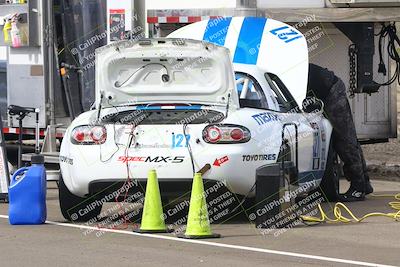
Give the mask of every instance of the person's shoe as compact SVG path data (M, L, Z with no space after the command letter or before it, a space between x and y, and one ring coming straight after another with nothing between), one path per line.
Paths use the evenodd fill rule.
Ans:
M339 201L344 202L348 202L361 201L365 200L365 192L362 191L353 187L354 186L350 186L349 190L346 193L342 194L339 195Z
M366 182L365 191L365 195L367 195L373 193L374 190L370 182L368 181Z

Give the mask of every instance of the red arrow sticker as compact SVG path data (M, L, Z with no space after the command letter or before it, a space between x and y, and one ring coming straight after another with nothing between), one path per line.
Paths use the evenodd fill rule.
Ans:
M219 159L215 159L214 163L213 164L214 166L218 166L218 167L222 165L224 163L228 161L229 161L229 157L227 156L225 156Z

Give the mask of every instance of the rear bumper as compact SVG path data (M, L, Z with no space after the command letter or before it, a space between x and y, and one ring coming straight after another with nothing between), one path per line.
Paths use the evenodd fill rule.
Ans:
M94 196L98 197L118 195L119 200L123 199L126 195L130 196L140 193L145 193L147 180L143 179L132 179L129 184L126 180L96 180L89 183L89 196ZM164 198L185 198L189 199L190 197L192 186L192 179L164 179L159 181L160 194ZM223 183L220 181L204 179L204 187L207 192L215 192L219 190L227 190ZM120 195L116 193L121 192Z

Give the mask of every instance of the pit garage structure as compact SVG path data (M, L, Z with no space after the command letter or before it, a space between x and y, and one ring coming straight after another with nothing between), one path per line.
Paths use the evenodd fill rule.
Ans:
M139 0L126 1L108 0L81 1L75 0L57 0L53 1L31 0L24 4L9 4L4 0L0 0L0 22L9 14L18 13L30 32L28 42L22 47L14 48L4 42L3 37L0 38L0 77L7 77L0 80L0 98L5 138L9 141L15 140L19 131L15 118L8 116L5 106L16 105L38 107L42 110L40 118L41 135L44 139L42 150L46 157L46 162L53 165L54 172L51 179L58 179L59 145L65 130L71 121L71 105L75 116L89 109L94 100L94 59L93 54L95 49L119 38L163 37L175 30L188 24L202 20L224 16L252 16L276 19L293 25L306 36L309 48L310 61L333 70L346 84L359 139L365 143L384 142L391 138L397 137L397 108L396 103L397 83L377 87L374 82L383 83L391 77L395 70L395 65L387 53L387 38L382 39L382 62L387 72L385 77L379 67L380 59L379 33L383 23L387 24L400 20L400 0L223 0L219 1ZM24 136L34 138L34 117L24 120ZM118 28L118 36L109 23L125 19L124 29ZM65 97L67 84L73 95L69 107ZM62 67L68 72L66 78L59 75ZM30 154L23 156L25 161L30 161ZM0 30L4 29L4 23L0 23ZM73 24L74 19L80 20Z

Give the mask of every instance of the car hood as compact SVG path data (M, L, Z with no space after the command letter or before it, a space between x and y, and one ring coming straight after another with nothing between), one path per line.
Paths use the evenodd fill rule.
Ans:
M229 52L226 48L195 40L171 39L146 39L138 41L123 41L111 44L96 50L96 97L97 103L101 102L103 107L110 106L149 104L197 104L221 106L227 106L228 102L234 107L238 107L237 98L231 94L236 94L233 70Z

